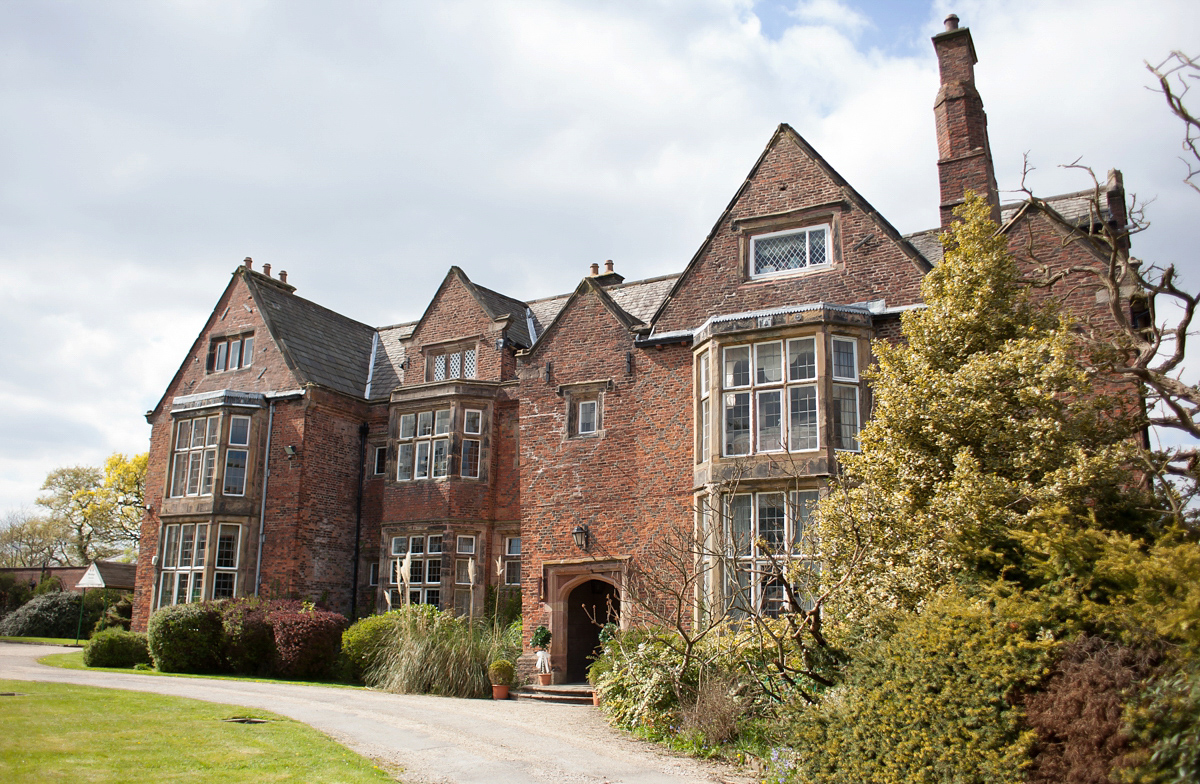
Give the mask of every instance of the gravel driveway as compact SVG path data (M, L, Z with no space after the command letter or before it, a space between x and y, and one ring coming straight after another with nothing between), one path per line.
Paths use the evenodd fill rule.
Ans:
M578 782L590 784L679 784L723 782L741 784L755 780L733 768L666 753L653 745L631 739L609 727L595 708L511 701L468 700L297 685L64 670L36 664L37 657L66 650L59 647L0 643L0 678L45 681L142 691L266 709L309 724L360 754L403 768L401 780L408 783L519 784L538 782Z

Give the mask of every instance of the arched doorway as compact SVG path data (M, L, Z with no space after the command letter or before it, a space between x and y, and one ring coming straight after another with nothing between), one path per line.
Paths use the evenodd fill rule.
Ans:
M599 632L605 623L618 621L620 602L616 587L604 581L592 579L578 585L570 593L567 600L567 666L565 680L570 683L586 681L586 671L599 647Z

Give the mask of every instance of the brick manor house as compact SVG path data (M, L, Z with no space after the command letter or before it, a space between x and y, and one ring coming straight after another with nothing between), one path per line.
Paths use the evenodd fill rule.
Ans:
M710 509L725 508L736 530L750 533L738 550L747 598L768 612L780 589L752 567L764 543L793 541L843 449L853 451L872 396L862 380L874 338L897 339L900 313L920 305L920 281L940 260L939 228L903 237L790 126L781 125L689 263L677 274L633 282L596 263L572 293L528 302L476 285L459 267L452 267L417 322L374 328L299 297L285 274L239 266L148 421L153 425L133 622L143 630L152 611L169 604L235 596L297 596L322 601L349 616L381 611L406 599L464 613L481 608L489 591L520 591L527 644L533 627L545 623L554 633L551 655L559 680L579 681L598 637L596 623L627 600L630 569L666 531L699 529ZM1049 211L999 203L981 98L974 86L975 53L970 32L952 16L933 39L942 79L935 103L942 227L968 188L985 195L1019 259L1033 241L1059 265L1097 262L1093 247L1061 240L1094 219L1087 193L1057 197ZM1112 173L1099 218L1124 225L1126 206L1119 173ZM1097 292L1075 287L1070 308L1096 308ZM409 562L407 598L399 565ZM737 492L723 491L736 471Z

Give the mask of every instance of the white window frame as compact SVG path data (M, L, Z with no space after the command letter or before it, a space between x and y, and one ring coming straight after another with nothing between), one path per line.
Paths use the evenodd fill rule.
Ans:
M599 401L596 399L580 400L577 405L577 434L580 435L592 434L598 432L599 428L598 414L599 408ZM591 411L590 419L585 420L589 422L589 426L585 429L584 425L585 421L584 412L585 407L590 407Z
M172 435L172 460L168 491L169 497L175 498L205 496L211 496L215 485L216 465L222 429L221 415L214 415L175 420ZM204 435L198 444L195 439L196 423L202 423ZM188 437L181 446L180 438L186 422ZM193 472L196 477L193 490Z
M856 385L844 384L833 384L834 393L831 402L831 416L834 428L833 441L835 448L840 451L861 452L861 443L859 437L863 426L860 388ZM839 409L839 399L837 394L838 390L847 390L853 392L855 424L853 426L853 434L850 438L851 446L846 445L841 430L844 425L838 421L837 416Z
M821 449L821 400L817 366L817 337L811 335L721 347L721 376L720 441L722 457L744 457L760 454L777 454L787 452L811 452ZM815 445L792 446L800 441L792 426L792 418L795 413L791 392L801 388L811 388L816 408ZM736 451L731 447L730 414L733 406L747 406L747 445L745 451ZM813 359L808 375L792 378L792 359L804 344L811 346ZM764 405L770 406L772 396L778 397L779 439L763 430ZM767 346L779 357L778 380L770 380L777 373L767 372L765 380L760 380L760 370L764 367L761 359ZM747 383L737 383L735 364L744 361L739 355L745 353ZM701 399L701 427L705 415ZM767 371L775 371L775 367L767 367Z
M793 490L774 489L728 494L722 498L723 532L725 547L733 565L734 574L728 576L726 600L736 613L737 607L733 603L745 597L745 590L749 590L750 606L758 613L769 615L777 614L778 608L773 611L763 604L771 600L773 583L790 563L815 562L816 550L812 541L804 542L802 521L806 524L812 503L820 498L817 489ZM781 546L776 552L760 546L765 540L761 527L760 515L763 496L776 496L783 504L782 528L778 537ZM750 518L745 551L739 550L733 529L733 506L735 498L749 499ZM805 504L805 512L801 512L801 503ZM745 575L745 584L738 578ZM743 597L737 595L741 590Z
M476 555L476 537L473 535L458 535L456 538L456 553L462 555Z
M830 341L831 351L831 373L834 381L856 382L860 380L858 368L858 342L855 338L839 336L832 336ZM836 361L837 353L837 347L838 343L850 346L852 362L852 376L838 375L838 366Z
M232 598L237 596L238 578L240 563L242 526L238 524L222 522L216 524L217 530L217 537L213 555L213 567L214 571L212 591L212 598ZM233 561L232 565L221 565L221 542L225 529L233 529L235 532L232 551ZM231 580L230 597L216 597L218 576L223 577L228 576Z
M817 224L807 226L757 234L750 237L748 260L747 258L749 278L760 278L792 275L808 270L823 270L831 267L833 254L832 241L832 226L828 224ZM757 245L760 241L781 238L790 235L805 235L805 261L799 265L780 270L761 272L757 271ZM824 234L825 260L816 264L811 263L812 245L810 235L819 232Z
M482 426L483 414L482 410L474 409L466 409L464 412L464 419L463 432L467 435L480 435L482 432ZM470 424L474 418L474 429L471 429Z
M387 445L375 446L373 469L373 476L380 476L386 474L386 465Z
M184 602L202 601L205 597L204 575L207 561L209 523L164 524L160 530L158 594L156 608L179 603L178 589L181 578L188 580L187 592L183 598ZM187 549L187 563L184 563L185 540L187 532L191 534L191 541Z
M521 582L521 559L522 555L521 548L521 537L505 537L505 547L503 561L504 573L503 578L505 586L519 586ZM511 579L514 565L516 573L516 580Z
M482 461L482 441L479 439L463 439L462 444L462 454L460 462L460 473L463 478L469 478L476 479L480 477ZM471 462L468 458L468 444L473 448L474 459L473 472Z

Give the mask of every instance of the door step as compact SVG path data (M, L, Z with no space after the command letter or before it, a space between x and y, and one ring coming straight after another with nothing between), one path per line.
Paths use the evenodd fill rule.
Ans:
M535 685L528 685L511 691L510 693L516 700L534 700L551 703L569 705L593 705L592 697L593 691L589 684L562 684L545 686Z

